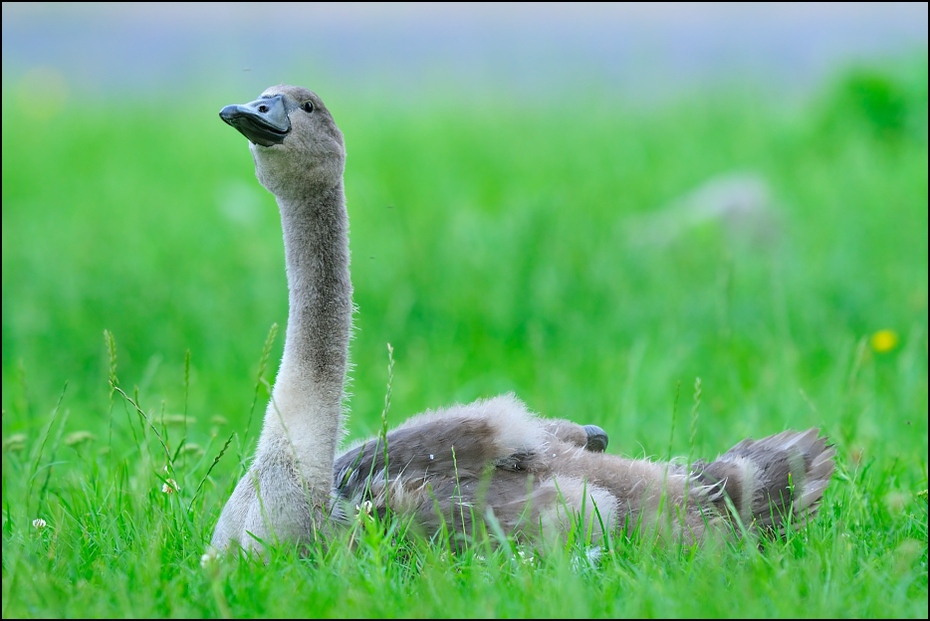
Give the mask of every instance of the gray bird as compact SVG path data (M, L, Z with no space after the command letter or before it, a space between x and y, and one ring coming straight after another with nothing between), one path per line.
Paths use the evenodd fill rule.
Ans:
M211 542L215 549L243 548L259 551L273 542L305 545L347 523L357 505L404 516L425 533L448 532L457 544L467 540L480 520L520 540L559 541L571 528L583 527L594 542L606 533L656 533L660 538L698 543L714 532L733 537L748 531L767 533L783 531L789 523L801 525L814 515L833 472L835 450L817 430L787 431L755 441L747 438L713 461L688 464L625 458L606 453L607 435L598 427L536 416L512 393L416 415L386 435L387 451L381 438L373 438L337 453L343 432L343 406L353 308L344 184L345 150L343 136L320 97L303 87L281 85L268 88L256 101L223 107L219 117L248 138L258 180L277 199L283 228L289 301L285 346L254 460L222 511Z

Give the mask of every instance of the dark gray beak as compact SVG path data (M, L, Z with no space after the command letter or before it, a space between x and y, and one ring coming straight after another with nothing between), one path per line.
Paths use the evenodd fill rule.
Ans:
M262 98L246 104L235 104L224 107L219 114L221 119L236 129L253 143L267 147L282 143L291 128L283 95L277 95L272 97Z

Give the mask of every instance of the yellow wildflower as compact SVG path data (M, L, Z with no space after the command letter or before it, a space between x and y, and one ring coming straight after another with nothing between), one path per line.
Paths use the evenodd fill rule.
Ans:
M898 335L894 330L886 329L882 329L872 334L870 338L870 344L873 350L878 353L885 353L891 351L897 346L899 339Z

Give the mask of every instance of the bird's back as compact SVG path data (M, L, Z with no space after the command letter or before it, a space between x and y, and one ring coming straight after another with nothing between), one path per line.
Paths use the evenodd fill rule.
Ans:
M471 536L478 522L489 521L510 535L556 539L577 525L586 529L585 537L595 541L608 532L653 532L685 541L700 541L709 527L739 534L743 526L761 532L783 531L790 521L803 522L814 514L833 471L834 451L814 428L803 432L788 431L756 441L745 439L712 462L697 461L690 468L680 463L625 458L593 450L589 429L568 421L539 419L511 394L419 415L389 433L351 448L336 458L335 485L337 496L352 507L368 501L376 512L404 514L430 534L444 529L458 540Z

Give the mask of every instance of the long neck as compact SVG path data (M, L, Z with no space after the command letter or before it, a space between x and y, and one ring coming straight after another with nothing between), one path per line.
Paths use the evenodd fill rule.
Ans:
M289 311L283 357L266 418L262 441L270 433L280 439L282 432L293 448L307 485L321 493L330 490L335 449L341 434L342 405L352 316L352 289L349 270L348 225L342 183L323 191L315 190L302 197L285 199L278 197L283 227L289 299Z

